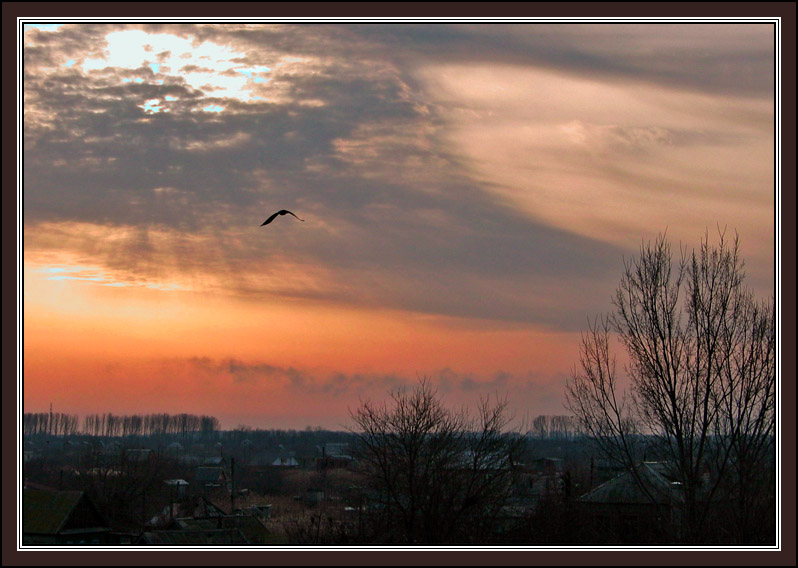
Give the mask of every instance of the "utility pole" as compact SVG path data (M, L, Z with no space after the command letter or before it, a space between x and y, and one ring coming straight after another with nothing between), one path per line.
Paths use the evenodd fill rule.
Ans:
M141 532L143 533L146 529L147 522L146 513L146 484L142 489L141 511L142 523L142 527Z
M231 456L231 463L230 467L231 475L231 493L230 497L231 501L231 514L236 515L235 504L235 459Z

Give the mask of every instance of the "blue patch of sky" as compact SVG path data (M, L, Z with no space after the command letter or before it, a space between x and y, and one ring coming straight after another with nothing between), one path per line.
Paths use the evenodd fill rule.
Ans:
M45 278L48 280L77 280L101 282L107 281L106 277L90 267L78 266L71 267L55 266L41 268L38 272L50 275Z
M243 69L237 69L236 71L259 83L267 81L268 80L260 77L254 76L261 73L267 73L271 71L271 68L264 66L255 67Z
M117 282L109 281L105 276L76 276L60 275L45 278L48 280L61 281L68 280L86 282L95 282L102 286L111 287L144 287L157 290L168 291L173 291L182 290L183 288L177 285L159 284L154 283L126 282Z
M145 102L144 105L139 105L143 110L148 113L153 114L160 112L162 108L158 99L153 99Z
M91 282L96 283L102 286L113 287L145 287L158 290L169 291L181 290L182 286L171 284L149 283L116 281L110 278L102 271L94 267L77 265L73 266L45 266L34 271L46 275L45 280L62 281L69 280L74 281Z
M48 277L47 280L69 280L90 281L94 281L101 282L105 281L105 278L100 276L96 277L87 277L71 276L64 275L60 276L56 276Z
M152 63L149 65L153 72L157 74L159 71L159 69L160 65L156 63Z
M43 23L39 24L24 24L24 29L29 29L33 28L45 31L56 31L60 27L64 25L59 23Z
M216 112L218 113L223 111L224 109L225 108L217 105L210 105L201 109L205 112Z

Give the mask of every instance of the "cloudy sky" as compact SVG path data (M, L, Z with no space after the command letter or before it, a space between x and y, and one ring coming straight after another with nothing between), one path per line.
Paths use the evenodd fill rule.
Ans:
M518 417L563 413L563 386L578 358L579 336L589 318L607 311L625 258L665 230L673 243L694 246L720 226L739 233L750 286L763 296L774 287L774 27L769 24L252 24L79 24L26 26L23 41L24 410L77 413L189 412L216 415L228 429L241 424L264 428L343 427L356 404L428 375L451 405L471 404L486 394L508 395ZM290 209L306 221L283 215L264 228L258 225L278 209Z

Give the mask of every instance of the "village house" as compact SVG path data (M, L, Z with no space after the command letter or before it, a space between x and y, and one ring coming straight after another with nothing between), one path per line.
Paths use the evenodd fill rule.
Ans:
M279 539L267 527L271 505L249 506L236 510L235 514L215 504L204 496L196 495L171 504L157 517L151 520L148 528L135 543L144 546L153 545L164 546L219 545L258 545L275 544Z
M349 456L324 456L316 459L316 469L320 471L339 469L351 469L354 460Z
M228 466L227 460L223 457L219 456L210 456L202 458L201 463L202 467L216 467L227 468Z
M91 545L112 544L113 539L110 527L96 506L83 491L51 491L35 489L23 489L23 525L22 529L24 545Z
M187 494L189 484L186 480L180 479L170 479L163 482L171 488L171 497L172 501L184 498Z
M680 484L668 476L666 464L659 462L642 462L634 471L626 471L601 484L577 500L581 511L590 526L596 527L607 540L618 542L654 542L660 540L667 540L678 523L678 509L682 498Z
M221 467L200 467L196 469L194 477L194 482L198 487L207 488L213 488L226 487L229 479L225 469Z

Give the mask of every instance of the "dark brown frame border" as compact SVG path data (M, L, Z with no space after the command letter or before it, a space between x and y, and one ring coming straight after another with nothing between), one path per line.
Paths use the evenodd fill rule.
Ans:
M176 2L108 3L3 3L3 149L3 387L3 486L2 560L4 565L90 566L160 564L205 566L262 564L354 566L422 564L454 565L595 565L599 566L652 565L795 565L795 435L795 412L785 412L782 421L782 550L761 552L724 550L663 551L552 551L548 550L440 551L246 551L158 551L121 554L117 551L79 551L71 552L17 551L16 485L16 439L17 433L16 396L16 365L20 350L16 317L16 296L22 280L16 265L17 240L16 205L17 140L15 125L17 118L17 64L16 17L136 16L185 17L187 12L199 17L299 17L305 15L320 17L569 17L775 17L781 17L782 145L782 237L782 347L782 395L785 408L795 403L795 317L796 199L795 155L796 97L795 2L756 2L711 3L693 2L610 3L463 2L456 5L432 2L340 3L295 2L285 3L195 3L188 6Z

